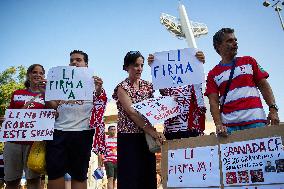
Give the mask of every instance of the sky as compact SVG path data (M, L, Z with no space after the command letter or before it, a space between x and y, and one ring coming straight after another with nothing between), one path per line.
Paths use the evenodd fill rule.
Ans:
M0 0L0 54L1 62L0 72L11 66L23 65L27 67L32 64L37 63L42 64L47 71L50 67L69 65L69 52L75 49L84 50L89 56L89 65L96 75L102 78L109 100L116 85L128 76L122 69L123 59L126 53L131 50L139 50L146 59L149 53L186 48L187 44L185 40L179 40L172 35L160 24L159 17L162 12L178 16L178 0L79 0ZM270 75L268 80L273 90L279 109L280 121L284 120L284 76L284 33L277 15L273 8L262 6L263 0L185 0L181 1L185 6L190 20L205 23L209 30L208 34L197 39L197 47L203 51L206 57L206 62L204 66L205 74L221 61L212 44L212 36L223 27L230 27L235 29L235 34L238 39L239 47L238 56L248 55L254 57L258 62ZM151 81L150 67L145 65L142 78ZM268 107L264 105L267 113Z

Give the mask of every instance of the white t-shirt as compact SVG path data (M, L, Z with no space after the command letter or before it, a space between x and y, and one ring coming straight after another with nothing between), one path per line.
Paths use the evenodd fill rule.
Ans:
M68 101L68 103L63 103L58 106L57 111L59 115L55 122L54 128L58 130L67 131L78 131L89 130L89 123L92 110L93 106L93 102L91 101Z

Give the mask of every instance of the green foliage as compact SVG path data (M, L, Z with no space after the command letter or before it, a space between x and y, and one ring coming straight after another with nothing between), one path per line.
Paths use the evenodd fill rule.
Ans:
M5 109L9 106L10 100L12 94L15 90L24 88L24 84L26 72L26 68L24 66L20 66L16 67L13 66L8 68L7 69L0 73L0 115L4 115L5 113Z

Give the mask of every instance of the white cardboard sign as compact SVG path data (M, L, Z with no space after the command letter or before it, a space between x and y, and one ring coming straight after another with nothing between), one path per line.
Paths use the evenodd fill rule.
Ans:
M225 186L232 185L264 184L283 183L284 179L284 153L283 148L282 141L281 137L274 137L270 138L265 138L246 141L223 144L220 145L223 176L223 181Z
M196 49L187 48L185 49L173 50L169 51L159 52L154 53L155 58L153 63L151 67L152 80L154 89L159 89L168 88L187 85L204 83L205 79L203 64L195 57Z
M47 77L47 81L45 97L45 101L56 100L93 100L94 80L90 71L87 67L62 66L54 67L49 70Z
M151 124L155 124L160 123L168 119L176 116L180 114L181 110L181 108L178 104L174 99L173 97L165 96L160 96L162 97L152 98L148 99L138 103L132 105L132 107L143 115L148 119Z
M220 171L219 166L218 146L211 146L191 148L180 149L174 150L168 150L168 178L167 187L204 187L215 186L220 187Z
M34 141L49 140L53 140L54 125L55 119L55 110L51 109L7 109L5 113L5 119L2 125L0 132L0 141Z

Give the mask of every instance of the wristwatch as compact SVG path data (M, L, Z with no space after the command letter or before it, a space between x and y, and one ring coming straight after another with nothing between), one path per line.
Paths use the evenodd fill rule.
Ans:
M279 109L277 105L275 104L273 104L269 106L269 111L272 107L273 108L278 112Z

